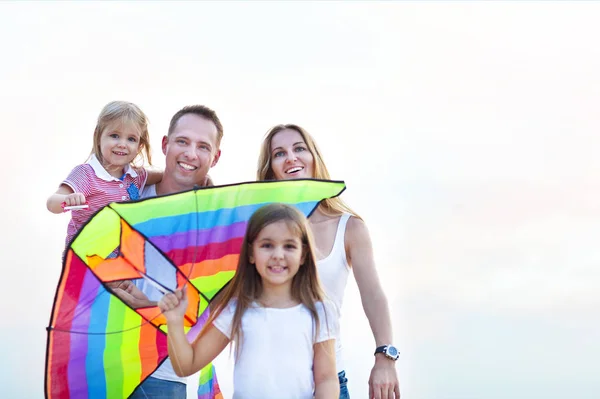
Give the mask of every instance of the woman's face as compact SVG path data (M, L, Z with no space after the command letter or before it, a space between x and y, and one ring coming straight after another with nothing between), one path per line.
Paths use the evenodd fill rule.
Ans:
M306 178L314 178L314 158L302 136L298 131L291 129L284 129L273 136L271 142L271 165L274 175L277 180L284 180Z

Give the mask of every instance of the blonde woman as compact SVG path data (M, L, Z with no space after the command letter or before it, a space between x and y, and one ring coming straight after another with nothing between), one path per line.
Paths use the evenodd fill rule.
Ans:
M318 271L327 295L337 306L341 310L345 288L351 270L354 274L360 293L364 311L369 321L376 344L374 364L369 380L369 398L382 399L400 398L399 385L395 363L398 358L398 350L392 345L392 328L387 300L380 284L374 260L370 236L364 221L338 198L326 199L309 218L309 223L315 239ZM273 126L267 133L262 143L257 172L257 180L281 180L307 178L331 179L315 140L301 127L291 124ZM340 386L340 399L349 399L347 380L341 356L341 342L336 340L337 367Z

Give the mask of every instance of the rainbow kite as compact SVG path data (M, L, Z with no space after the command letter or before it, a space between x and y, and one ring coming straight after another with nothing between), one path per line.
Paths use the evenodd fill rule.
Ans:
M126 398L168 357L166 320L157 307L133 309L115 295L106 283L131 280L144 287L145 294L152 290L171 291L182 287L187 281L189 303L185 321L189 341L196 337L206 319L208 304L231 279L235 271L247 222L254 211L267 203L278 202L294 204L308 217L321 200L339 195L345 188L343 181L303 180L243 183L234 185L205 188L133 202L109 204L91 218L69 245L65 258L48 330L45 384L45 394L47 399L90 398ZM201 373L198 394L201 399L222 398L213 366L209 364Z

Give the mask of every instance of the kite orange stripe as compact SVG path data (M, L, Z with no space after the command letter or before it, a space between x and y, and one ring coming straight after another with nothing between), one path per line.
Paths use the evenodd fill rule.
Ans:
M137 269L145 272L144 257L144 247L145 239L136 231L132 230L124 220L121 220L121 244L120 251Z
M140 353L142 369L142 374L141 379L145 378L153 372L156 367L152 366L157 364L159 356L156 344L156 337L157 331L155 327L148 323L145 323L141 325L139 348L145 348L143 353Z
M129 279L136 279L141 277L140 273L126 259L119 257L120 258L107 259L96 265L93 270L96 275L101 281L106 282Z
M218 259L207 260L197 263L188 263L181 266L179 268L184 275L189 279L193 279L199 277L214 275L222 271L235 271L237 267L239 256L239 254L230 254ZM191 270L192 275L189 274Z

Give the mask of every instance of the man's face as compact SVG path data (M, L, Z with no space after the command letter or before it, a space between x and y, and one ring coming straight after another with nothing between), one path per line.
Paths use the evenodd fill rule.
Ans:
M172 180L184 190L191 189L196 185L204 185L207 174L210 168L216 165L220 156L220 151L217 146L217 128L213 122L195 114L185 114L179 120L172 134L163 138L162 149L166 157L166 162L164 178Z

